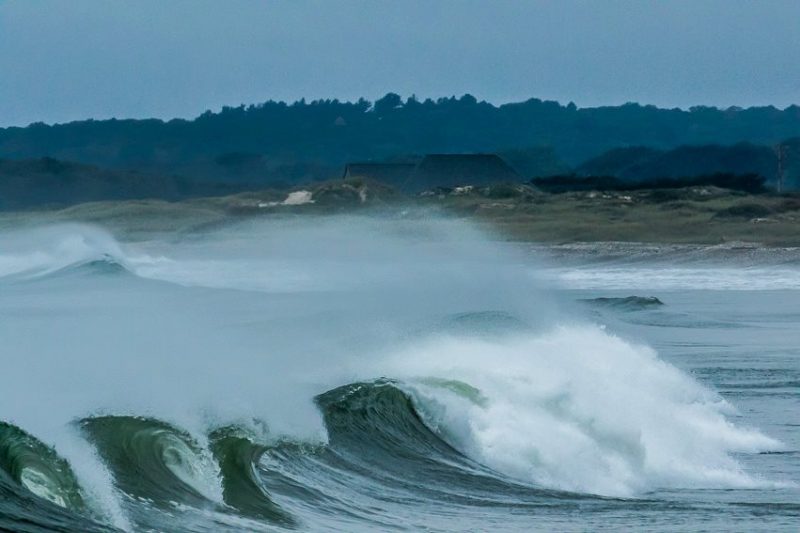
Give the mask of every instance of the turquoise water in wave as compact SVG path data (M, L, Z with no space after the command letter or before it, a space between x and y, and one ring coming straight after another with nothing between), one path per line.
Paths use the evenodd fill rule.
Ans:
M192 235L158 235L125 243L98 226L62 225L0 234L0 337L4 374L0 397L0 529L15 531L462 531L466 530L547 531L797 531L800 509L800 252L723 248L538 249L498 243L460 222L424 219L396 220L335 217L235 225Z

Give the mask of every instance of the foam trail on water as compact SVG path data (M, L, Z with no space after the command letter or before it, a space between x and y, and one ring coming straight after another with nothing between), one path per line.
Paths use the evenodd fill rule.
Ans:
M558 269L549 272L544 276L569 288L603 290L654 290L665 291L691 288L709 290L800 290L800 267L775 265L745 268L710 265L698 267L674 267L670 266L650 267L590 267Z

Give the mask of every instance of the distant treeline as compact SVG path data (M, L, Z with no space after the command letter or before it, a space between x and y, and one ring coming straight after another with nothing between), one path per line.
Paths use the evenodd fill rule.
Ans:
M598 188L665 187L713 178L718 186L750 191L776 187L780 154L786 189L800 189L800 106L780 110L773 107L715 109L703 106L684 110L629 104L613 107L585 108L534 99L497 106L466 96L420 101L391 93L376 101L342 102L335 100L287 103L270 101L259 105L223 108L219 113L207 112L193 120L87 120L58 125L33 124L27 127L0 128L0 209L13 209L44 205L67 205L84 201L144 198L178 199L266 188L285 188L341 177L344 164L355 161L390 162L418 161L428 153L496 153L515 169L523 183L535 178L541 187L556 190Z
M207 112L192 120L89 120L57 125L33 124L27 127L0 129L0 158L29 159L47 157L117 169L133 170L161 175L180 175L195 182L208 181L266 186L294 184L337 177L346 161L402 159L432 153L500 153L526 178L567 173L617 175L624 179L643 172L650 176L665 175L658 157L680 146L732 146L744 142L755 148L742 168L712 167L677 169L672 162L669 171L681 175L715 172L756 172L772 180L776 160L770 148L785 139L800 136L800 105L781 110L773 107L664 109L636 104L609 107L583 108L535 99L496 106L468 95L423 101L390 93L376 101L343 102L335 100L287 103L270 101L257 105L224 108L219 112Z

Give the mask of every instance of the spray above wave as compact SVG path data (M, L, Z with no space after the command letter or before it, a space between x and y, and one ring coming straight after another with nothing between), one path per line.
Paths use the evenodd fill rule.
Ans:
M497 341L444 337L417 344L392 355L391 375L406 377L407 388L424 420L452 445L475 460L505 474L543 487L614 496L631 496L661 487L751 487L760 483L746 473L731 454L781 449L780 443L753 430L738 428L725 419L733 408L719 396L662 360L649 348L632 345L595 327L571 326L543 335L520 335ZM458 390L432 382L427 376L447 376L469 386Z
M33 279L50 275L56 273L81 268L97 273L106 273L124 270L125 256L120 245L108 232L92 226L76 224L59 225L0 234L0 280L5 278L18 279Z

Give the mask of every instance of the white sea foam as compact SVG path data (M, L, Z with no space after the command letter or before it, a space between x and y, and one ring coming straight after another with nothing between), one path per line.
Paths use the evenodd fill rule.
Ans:
M85 224L62 224L58 225L42 227L30 230L16 231L0 234L0 278L9 276L34 277L46 275L67 267L110 257L122 261L124 254L118 242L106 230Z
M493 340L446 337L412 345L390 357L388 375L405 376L425 421L469 456L507 475L549 488L614 496L633 496L654 488L719 487L753 487L760 483L743 471L731 453L781 449L780 443L752 429L736 427L725 418L733 408L716 394L663 360L649 347L631 344L594 326L561 326L548 333ZM452 387L441 387L419 377L443 377L476 387L484 401L456 393Z
M614 267L592 266L552 269L533 273L534 276L544 278L570 288L596 290L684 290L689 289L714 290L800 290L800 268L777 265L753 267L727 267L723 265L709 265L696 267L640 266L618 266Z

